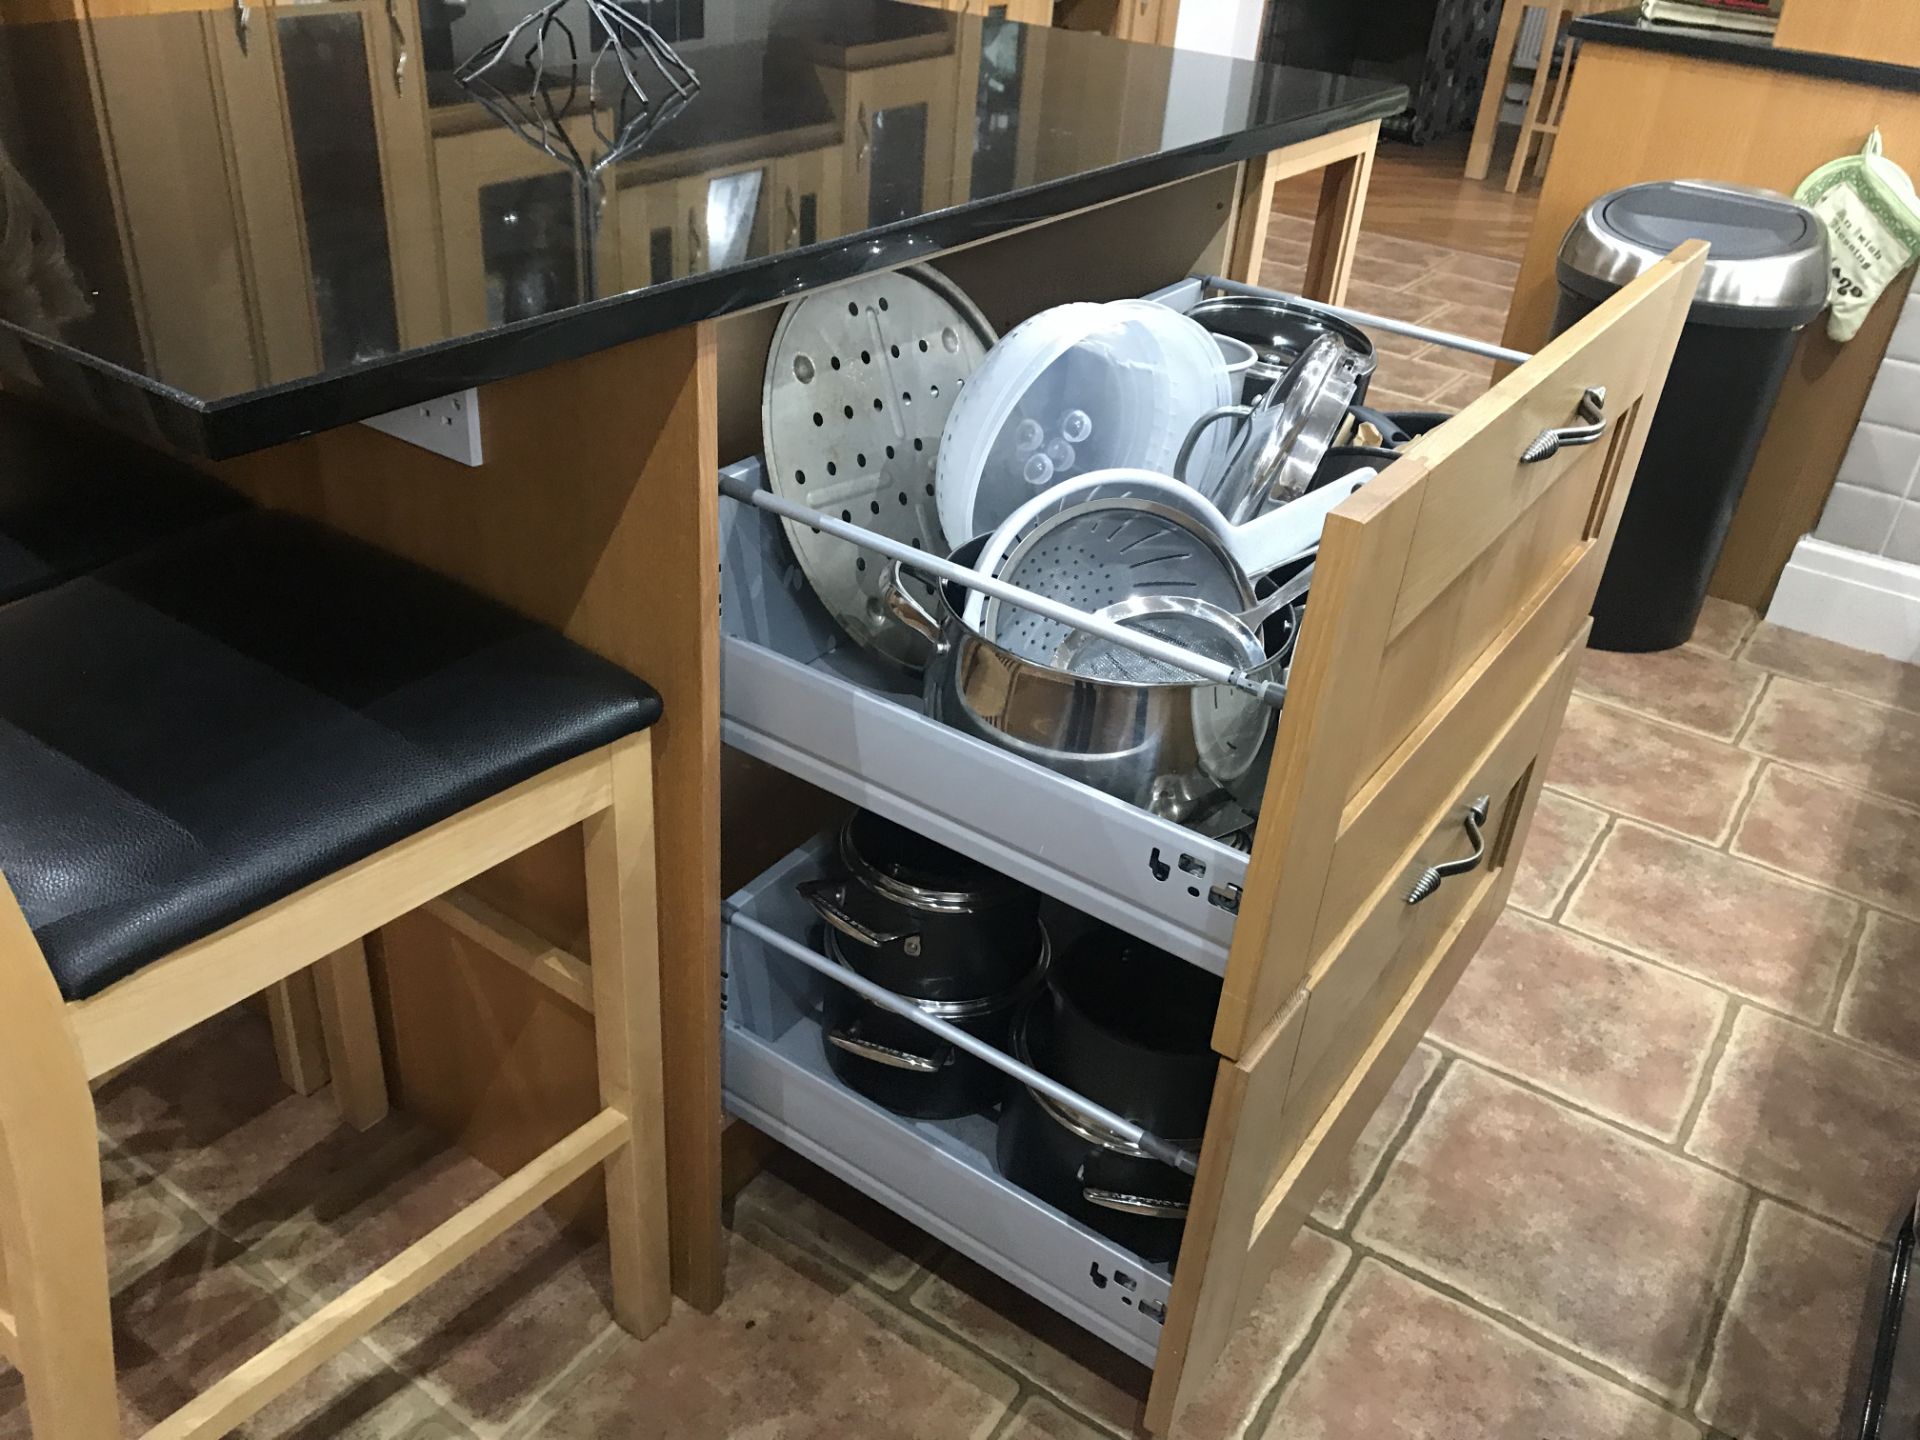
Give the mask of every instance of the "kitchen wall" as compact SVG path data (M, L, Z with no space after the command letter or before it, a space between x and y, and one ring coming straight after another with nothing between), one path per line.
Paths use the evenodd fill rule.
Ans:
M1174 45L1183 50L1196 50L1248 59L1255 58L1264 7L1263 0L1181 0Z
M1770 621L1900 659L1920 661L1920 293L1909 293L1823 513L1812 534L1798 544L1769 608Z

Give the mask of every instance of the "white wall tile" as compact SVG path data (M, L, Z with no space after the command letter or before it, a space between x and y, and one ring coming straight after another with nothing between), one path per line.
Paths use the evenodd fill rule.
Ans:
M1888 537L1884 551L1886 558L1920 564L1920 504L1908 502L1902 504Z
M1883 362L1868 396L1862 415L1864 421L1911 430L1920 431L1920 363L1889 359Z
M1920 361L1920 292L1909 291L1887 351L1888 357L1908 361ZM1896 280L1896 285L1903 282Z
M1873 554L1882 554L1899 510L1908 503L1892 496L1850 485L1835 484L1814 534L1821 540Z
M1916 469L1920 469L1920 432L1863 421L1858 427L1837 475L1839 482L1903 497L1910 493Z

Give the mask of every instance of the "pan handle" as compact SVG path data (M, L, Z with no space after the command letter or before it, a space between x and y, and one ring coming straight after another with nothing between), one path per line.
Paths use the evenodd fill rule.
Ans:
M1188 1203L1083 1186L1083 1198L1089 1203L1105 1209L1148 1218L1185 1219L1189 1210Z
M847 887L843 881L811 880L796 885L797 892L829 926L843 935L869 948L880 949L899 943L908 957L921 954L922 938L918 932L880 932L854 918L844 907Z
M1187 469L1201 436L1215 423L1223 419L1245 420L1252 414L1252 406L1237 404L1213 408L1203 413L1193 423L1178 450L1172 473L1174 477L1190 485L1196 484L1187 474ZM1204 487L1195 485L1198 490Z
M827 1031L827 1041L843 1051L889 1067L922 1074L933 1074L953 1064L957 1054L950 1047L939 1060L863 1038L853 1025Z
M929 643L936 657L945 655L950 643L943 638L940 625L921 603L904 587L901 577L901 561L895 559L888 562L882 573L880 581L880 598L888 613Z

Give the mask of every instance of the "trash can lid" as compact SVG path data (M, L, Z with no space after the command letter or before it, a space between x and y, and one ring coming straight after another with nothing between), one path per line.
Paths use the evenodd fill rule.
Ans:
M1707 180L1676 180L1638 184L1607 193L1590 204L1567 232L1558 255L1557 274L1566 287L1597 301L1615 292L1690 238L1705 240L1711 246L1695 294L1690 320L1722 325L1767 328L1798 327L1814 317L1828 302L1829 263L1826 227L1816 214L1784 195L1767 190Z

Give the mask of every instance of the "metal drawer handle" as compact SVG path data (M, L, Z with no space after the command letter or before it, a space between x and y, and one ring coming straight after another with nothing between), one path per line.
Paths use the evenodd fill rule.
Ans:
M250 54L251 9L245 0L234 0L233 17L237 44L242 57Z
M889 1067L924 1074L935 1073L955 1062L956 1053L950 1049L938 1060L865 1039L850 1028L840 1028L828 1032L827 1040L839 1049Z
M1154 1218L1178 1219L1186 1217L1190 1208L1187 1203L1100 1189L1083 1187L1083 1198L1091 1204L1123 1213Z
M921 954L922 938L919 933L877 931L854 918L844 909L847 890L845 882L812 879L796 886L797 892L827 924L846 937L875 950L900 943L908 957Z
M1486 849L1482 828L1488 817L1491 797L1482 795L1472 802L1462 822L1473 848L1469 855L1460 859L1443 862L1428 869L1421 875L1407 897L1408 905L1418 904L1433 894L1445 879L1468 872L1478 867L1484 858Z
M1607 421L1604 411L1606 392L1604 387L1591 387L1586 389L1579 403L1577 413L1588 424L1545 429L1525 449L1520 458L1521 463L1535 463L1551 457L1564 447L1589 445L1600 439L1605 432Z

